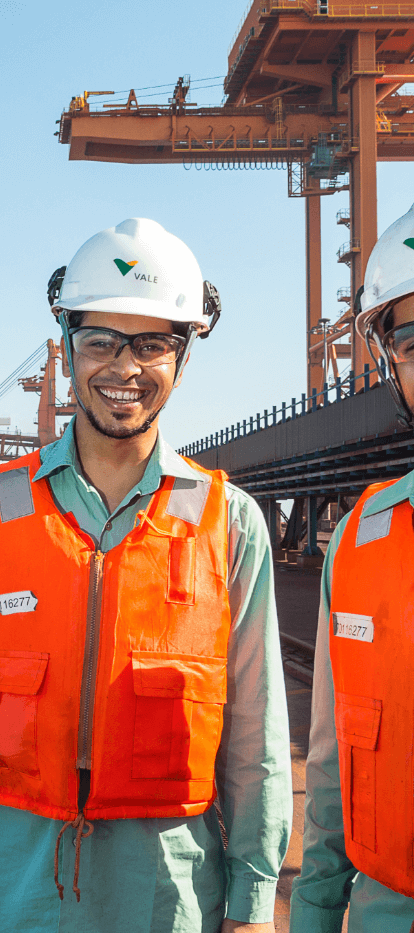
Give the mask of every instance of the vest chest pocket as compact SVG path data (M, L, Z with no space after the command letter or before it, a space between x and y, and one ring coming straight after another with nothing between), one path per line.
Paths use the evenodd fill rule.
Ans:
M175 603L187 605L193 605L195 598L195 538L173 538L170 543L167 594L166 601L170 603Z
M132 652L133 681L136 698L136 711L133 749L132 780L160 778L172 780L209 780L213 777L215 757L221 734L223 705L226 698L226 659L205 657L163 652L136 652Z
M335 700L335 717L339 754L345 835L349 836L357 843L375 852L376 848L375 804L376 800L376 749L379 732L382 709L381 700L338 693Z
M48 663L49 655L44 653L13 651L0 651L0 767L29 774L33 776L39 776L37 756L36 737L37 695L43 681Z

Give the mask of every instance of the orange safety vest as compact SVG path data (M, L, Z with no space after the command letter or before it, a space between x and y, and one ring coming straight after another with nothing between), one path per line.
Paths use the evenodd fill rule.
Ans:
M364 516L372 497L393 482L370 486L358 502L348 521L334 560L330 630L330 648L335 694L335 718L337 731L346 852L357 869L394 890L410 897L414 896L414 587L413 579L414 553L413 509L408 500L370 516Z
M72 515L58 512L46 479L30 482L41 464L38 452L0 467L0 803L50 817L72 821L78 812L79 769L91 769L90 793L83 812L87 819L185 816L203 813L215 799L214 764L222 729L222 713L226 695L226 662L230 617L227 588L227 511L223 473L206 471L192 462L201 480L165 478L139 523L117 547L102 555L90 537L80 530Z

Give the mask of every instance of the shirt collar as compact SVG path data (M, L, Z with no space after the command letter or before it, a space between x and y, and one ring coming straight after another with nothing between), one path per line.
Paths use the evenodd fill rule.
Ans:
M41 466L33 478L34 483L38 480L42 479L63 468L71 467L77 472L79 472L79 466L74 435L74 426L75 418L72 418L62 437L58 440L41 449L40 453L41 461Z
M408 499L414 508L414 471L412 471L395 483L381 491L375 498L372 504L368 505L364 511L364 518L376 514L386 509L388 509Z
M157 445L161 475L174 476L178 478L187 478L193 480L205 482L209 481L209 476L190 466L164 439L159 432Z
M162 476L171 476L179 478L186 478L203 482L208 480L208 476L190 466L163 438L159 431L157 441L139 485L141 495L149 494L158 488ZM55 472L67 468L72 468L78 475L81 471L77 455L74 433L75 416L71 421L62 437L58 440L42 449L41 454L42 465L34 476L33 482L49 476Z

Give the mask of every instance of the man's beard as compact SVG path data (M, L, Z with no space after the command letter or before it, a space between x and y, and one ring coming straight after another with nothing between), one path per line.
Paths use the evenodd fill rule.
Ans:
M159 411L150 414L144 423L140 427L129 429L120 427L111 429L103 425L95 416L93 412L90 408L84 408L85 413L91 425L101 434L109 438L122 439L132 438L142 434L146 433L159 413ZM122 420L124 416L120 413L113 413L114 420Z

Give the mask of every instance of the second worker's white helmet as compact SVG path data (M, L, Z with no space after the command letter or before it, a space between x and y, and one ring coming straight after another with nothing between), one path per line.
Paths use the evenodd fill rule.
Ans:
M364 287L360 301L361 306L356 321L356 327L359 334L364 338L368 328L380 315L383 309L397 300L414 292L414 203L407 213L393 223L381 236L374 247L368 261L365 274Z

